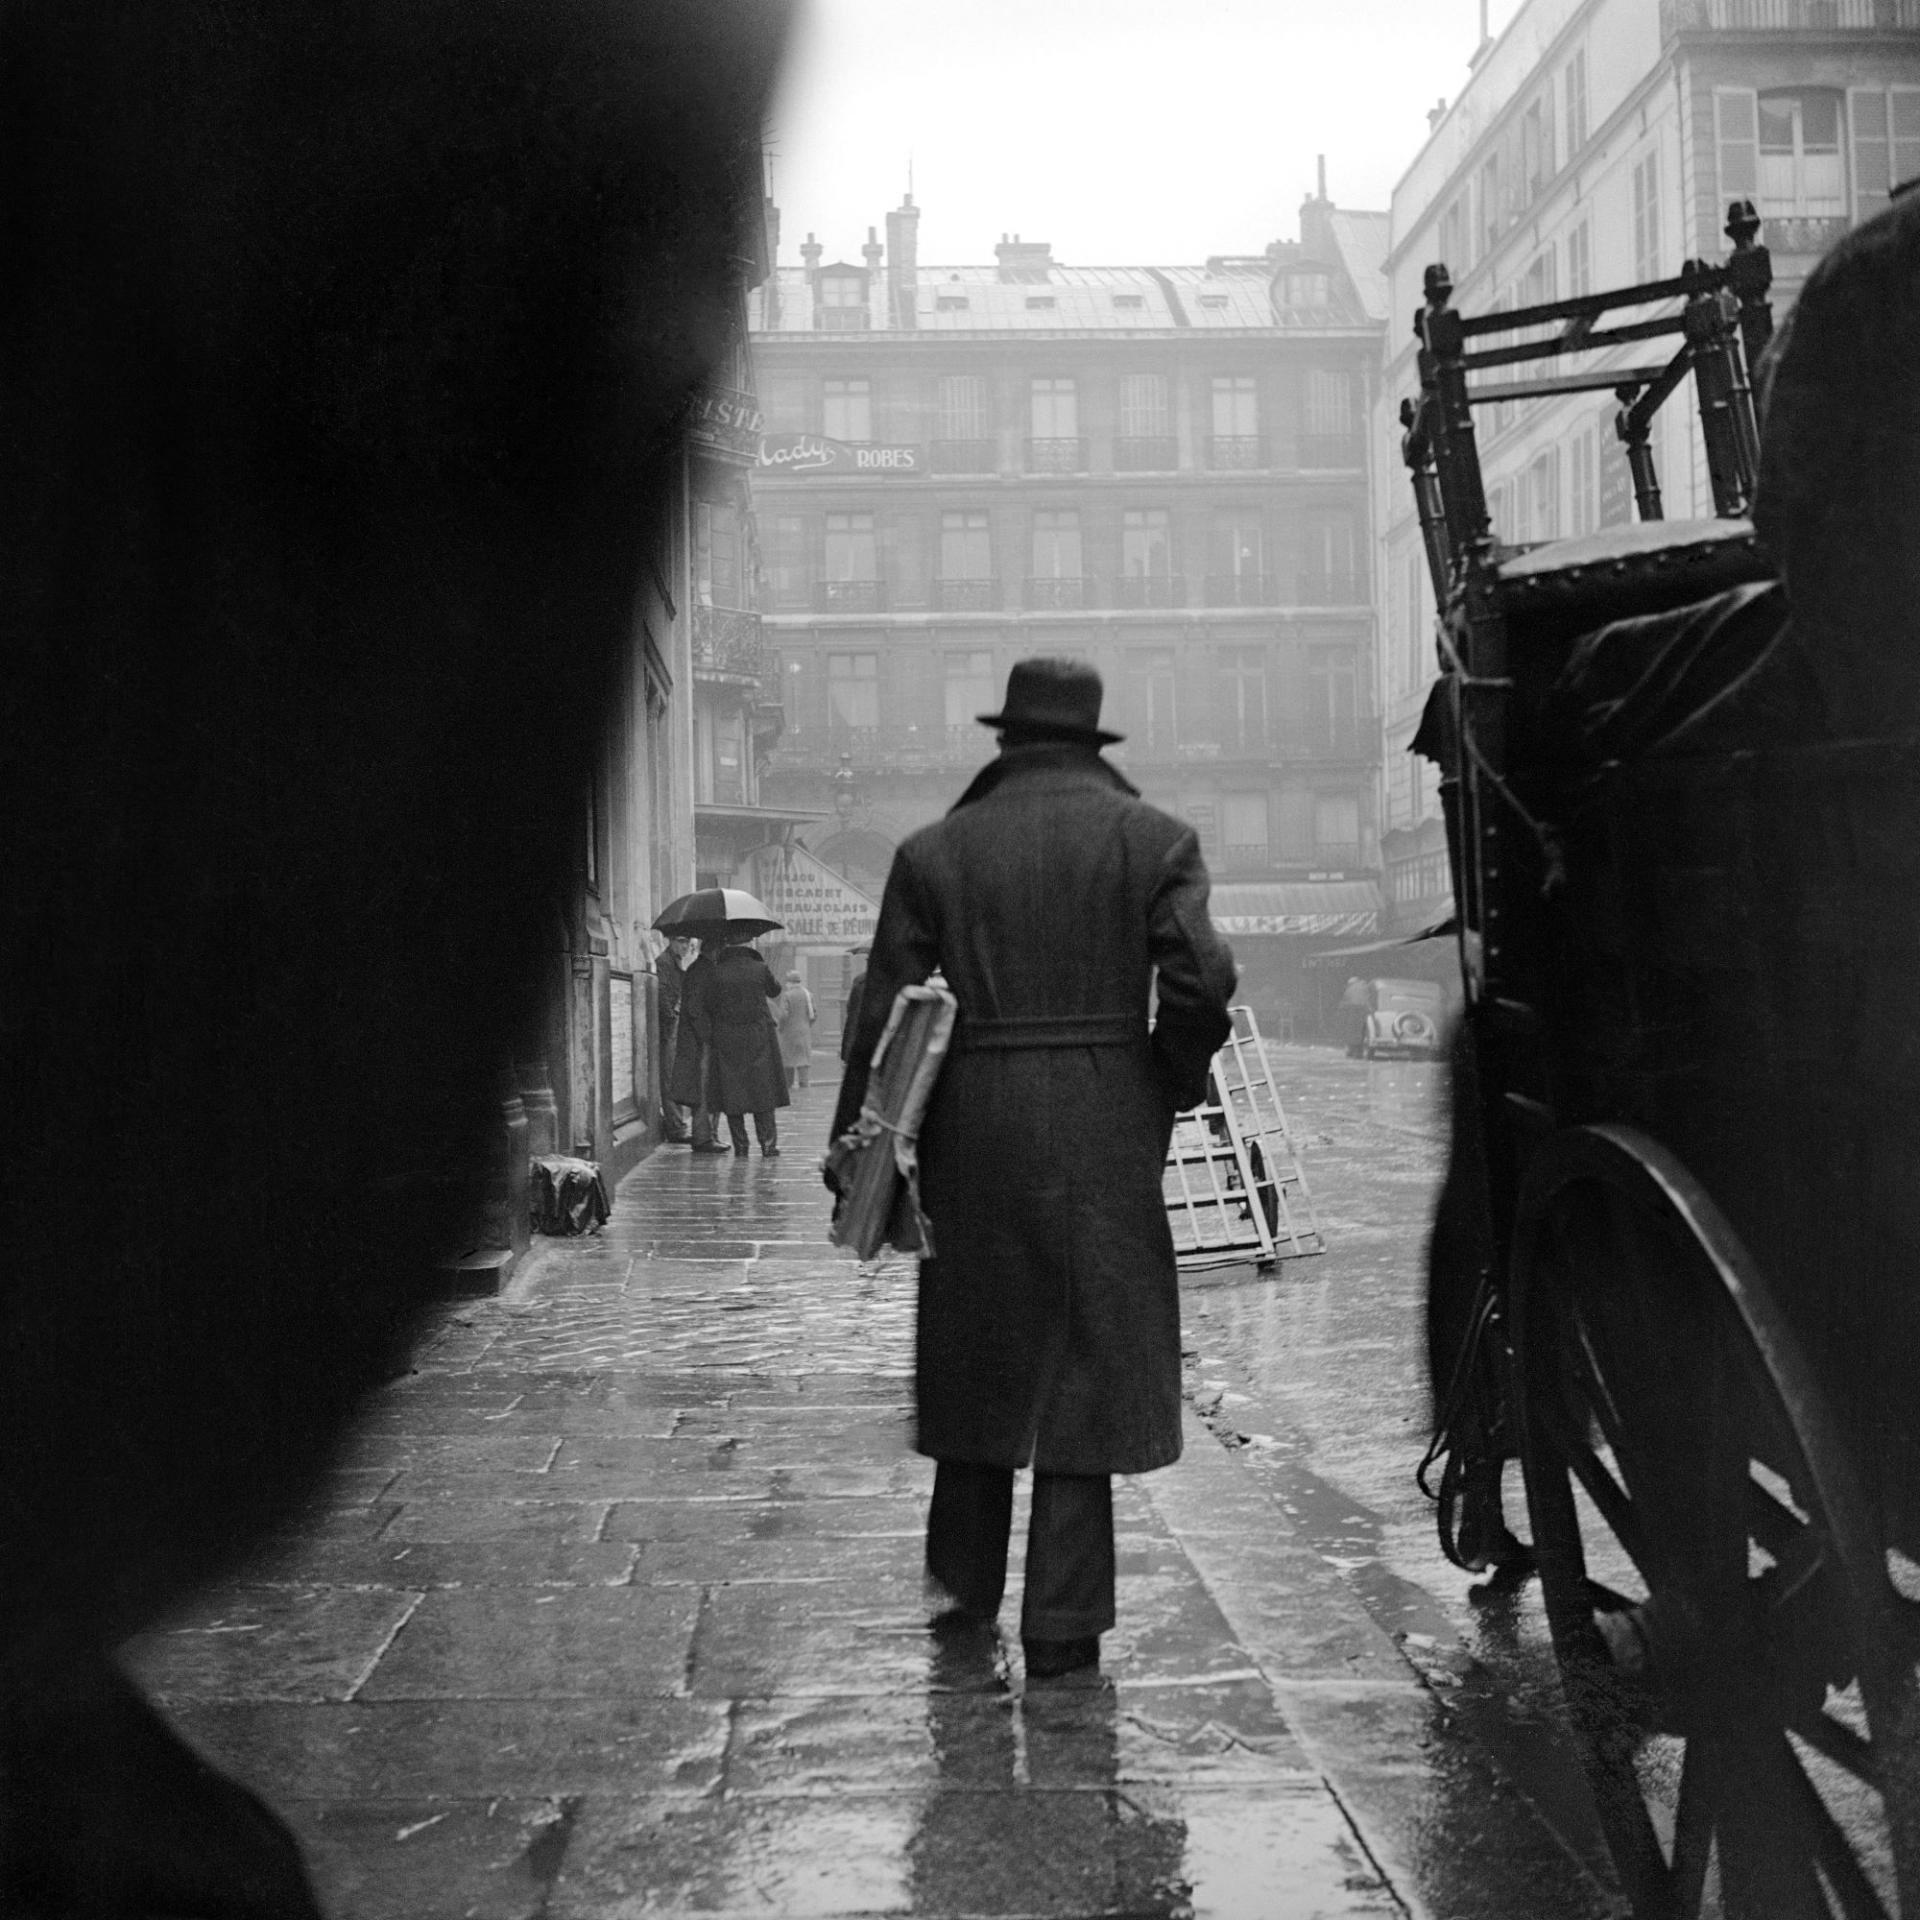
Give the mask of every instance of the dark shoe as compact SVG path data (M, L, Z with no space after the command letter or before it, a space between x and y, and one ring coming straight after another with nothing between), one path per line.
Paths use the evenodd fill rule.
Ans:
M692 1144L692 1152L697 1153L726 1153L732 1150L728 1147L716 1141L697 1141Z
M1095 1636L1067 1640L1023 1639L1026 1672L1029 1680L1052 1681L1089 1671L1097 1672L1099 1661L1099 1636Z
M768 1157L780 1157L780 1149L776 1147L767 1147L762 1150L763 1158Z

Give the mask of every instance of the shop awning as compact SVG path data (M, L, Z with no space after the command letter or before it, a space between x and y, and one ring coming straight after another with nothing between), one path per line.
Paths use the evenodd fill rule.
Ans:
M779 840L781 829L801 826L829 816L821 810L800 810L730 804L697 803L694 810L696 835L745 849Z
M1457 948L1457 924L1454 916L1450 913L1431 924L1414 931L1404 932L1358 944L1322 949L1312 955L1306 964L1315 966L1330 964L1342 959L1422 946L1435 941L1445 941L1450 948ZM1467 938L1470 946L1477 946L1477 936L1469 932Z
M1211 891L1211 914L1217 926L1226 935L1303 935L1351 938L1379 933L1383 902L1374 881L1343 881L1216 884Z

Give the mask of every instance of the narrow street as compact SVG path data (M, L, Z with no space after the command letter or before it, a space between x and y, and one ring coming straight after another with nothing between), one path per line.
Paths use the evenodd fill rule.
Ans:
M1419 1069L1368 1069L1322 1049L1274 1049L1331 1250L1266 1275L1199 1276L1188 1284L1189 1447L1176 1468L1117 1486L1122 1610L1097 1689L1027 1687L1011 1629L998 1656L947 1649L926 1632L918 1558L931 1466L910 1451L911 1265L861 1267L825 1245L826 1198L815 1170L833 1089L814 1085L783 1118L780 1163L660 1150L622 1183L609 1227L588 1239L541 1242L505 1297L449 1310L369 1417L307 1521L268 1561L132 1649L132 1663L200 1747L282 1807L304 1838L332 1920L594 1920L617 1915L1212 1915L1244 1920L1403 1914L1474 1920L1580 1920L1615 1912L1562 1743L1532 1595L1487 1607L1439 1557L1411 1473L1424 1434L1417 1319L1421 1226L1438 1165Z

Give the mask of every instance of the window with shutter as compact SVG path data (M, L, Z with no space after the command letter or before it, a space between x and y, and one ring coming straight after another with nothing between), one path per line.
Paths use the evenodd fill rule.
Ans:
M1120 432L1123 437L1133 438L1165 437L1169 432L1168 390L1165 376L1157 374L1123 375L1120 384Z
M948 441L974 441L988 438L986 382L981 376L960 375L939 377L936 404L938 427L937 438Z
M1632 170L1634 267L1635 281L1646 282L1658 279L1661 259L1659 155L1656 151L1647 153Z
M1723 203L1738 199L1755 199L1759 193L1757 147L1756 92L1743 88L1715 88L1713 93L1719 178L1718 200Z
M1531 537L1536 540L1551 540L1559 537L1559 457L1557 449L1549 449L1535 458L1531 465Z
M1570 162L1586 144L1589 127L1589 110L1586 51L1582 46L1569 59L1564 69L1567 157Z
M1892 187L1920 177L1920 87L1849 88L1847 108L1851 140L1854 220L1868 220L1887 205Z
M1759 210L1763 216L1830 218L1846 212L1841 160L1840 94L1824 88L1762 92L1757 98Z
M1583 221L1569 233L1567 243L1568 291L1571 296L1580 296L1592 291L1592 262L1590 223Z
M1224 794L1220 800L1226 858L1229 865L1261 865L1268 861L1268 798L1264 792Z

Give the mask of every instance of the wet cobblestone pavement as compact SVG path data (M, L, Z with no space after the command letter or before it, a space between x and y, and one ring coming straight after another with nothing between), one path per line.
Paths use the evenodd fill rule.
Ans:
M911 1266L860 1267L824 1245L826 1199L814 1169L833 1089L813 1087L782 1120L783 1157L745 1161L662 1149L626 1179L602 1234L540 1246L505 1297L449 1313L370 1415L302 1527L254 1570L132 1649L131 1662L199 1746L281 1806L304 1838L332 1920L612 1920L612 1916L1217 1916L1248 1920L1370 1915L1555 1916L1597 1911L1558 1844L1480 1755L1458 1751L1428 1685L1249 1463L1190 1416L1187 1457L1164 1473L1116 1484L1121 1614L1097 1689L1027 1687L1015 1640L953 1648L927 1633L920 1589L921 1528L932 1466L910 1452ZM1335 1246L1301 1288L1335 1285L1378 1223L1346 1222L1323 1181Z

